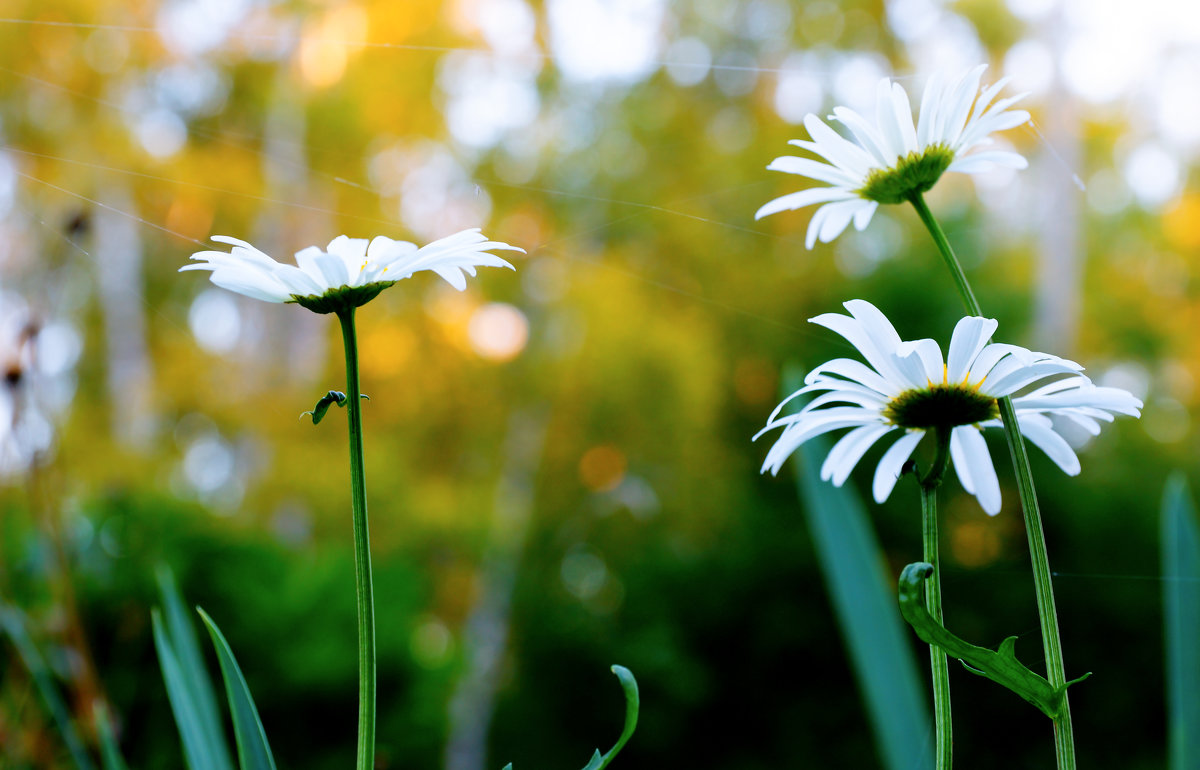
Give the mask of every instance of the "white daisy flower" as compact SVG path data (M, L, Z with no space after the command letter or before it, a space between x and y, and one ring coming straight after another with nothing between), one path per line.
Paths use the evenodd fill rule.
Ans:
M213 284L252 298L278 303L293 302L320 313L335 312L342 307L363 305L384 289L420 270L434 271L461 292L467 286L464 272L473 276L477 266L513 267L508 261L490 253L489 249L525 252L519 248L500 242L488 241L478 228L462 231L419 248L415 244L378 235L370 241L338 236L325 248L309 247L295 253L296 265L280 263L248 243L228 236L213 236L213 240L233 245L231 252L207 251L194 253L191 258L203 263L185 265L179 270L211 270Z
M810 320L835 331L856 347L868 364L845 357L829 361L807 374L804 386L779 404L755 439L776 427L784 430L769 451L761 471L776 474L785 460L804 442L830 431L851 428L827 454L820 476L840 487L870 447L890 435L895 438L880 460L874 476L873 495L876 502L885 502L918 444L927 435L950 430L950 458L962 485L991 516L1001 509L1000 487L982 430L1000 426L998 398L1011 395L1022 434L1071 476L1081 472L1074 451L1056 431L1052 418L1070 421L1094 434L1099 432L1099 421L1112 421L1115 413L1140 417L1141 401L1124 390L1093 385L1074 362L1015 346L988 342L998 324L993 318L965 317L955 326L946 360L934 339L903 342L888 319L868 301L852 300L844 304L851 315L825 314ZM796 398L810 393L820 393L796 413L781 415L783 407ZM1036 385L1024 395L1012 395Z
M877 86L876 113L874 125L855 111L839 105L828 118L842 123L852 134L854 141L844 138L813 113L803 120L812 140L793 140L789 143L809 151L825 161L793 156L778 157L766 168L801 175L829 185L791 193L768 202L757 211L756 220L778 212L824 203L811 218L805 242L810 250L817 240L831 242L852 222L859 231L866 228L879 204L901 203L930 189L945 171L978 173L998 166L1023 169L1028 162L1016 152L1000 150L972 151L991 142L990 133L1017 127L1030 119L1028 111L1007 109L1027 94L992 101L1009 80L1005 78L979 92L980 79L987 65L979 65L951 84L935 73L927 83L915 127L908 95L901 85L885 78Z

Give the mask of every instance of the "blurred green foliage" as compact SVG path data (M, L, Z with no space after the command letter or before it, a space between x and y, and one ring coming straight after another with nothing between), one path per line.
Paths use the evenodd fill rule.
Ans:
M154 565L171 564L185 595L216 618L237 654L281 767L343 768L354 750L356 700L353 580L345 445L338 412L317 427L296 417L340 381L336 329L299 309L236 300L240 337L225 353L200 347L188 316L208 282L174 273L211 233L243 236L278 257L342 233L430 239L403 204L435 193L401 184L443 151L463 168L467 192L447 197L446 211L480 211L487 235L528 249L516 272L486 271L460 296L425 274L393 287L360 313L367 464L378 610L380 767L438 766L451 732L450 700L473 660L463 639L489 576L487 556L501 542L514 574L488 737L489 766L573 767L598 736L619 731L621 707L607 668L616 661L636 672L643 696L639 731L616 763L621 767L874 767L879 760L791 482L757 475L765 445L748 442L775 403L781 362L843 356L840 341L805 322L852 297L870 297L908 338L947 338L960 312L953 288L910 211L883 210L866 232L805 252L806 211L753 223L754 209L797 183L763 168L803 131L780 118L773 99L787 52L802 51L828 87L836 64L855 57L905 74L915 65L875 3L703 3L671 5L663 41L694 36L729 65L686 87L658 67L642 79L578 84L539 53L535 80L542 118L488 147L466 147L447 130L448 62L463 49L489 51L467 2L283 3L260 8L214 48L184 54L155 30L169 6L60 1L11 3L0 22L0 128L17 192L3 223L0 288L19 293L41 318L68 321L82 338L74 400L56 419L56 452L0 488L0 596L23 609L77 716L100 694L111 704L121 748L131 768L178 768L181 754L153 652ZM1069 480L1042 456L1033 457L1057 587L1069 676L1097 672L1071 692L1081 765L1158 769L1166 754L1155 505L1169 468L1198 471L1194 379L1200 370L1192 260L1200 240L1195 190L1161 210L1085 211L1079 226L1084 263L1078 341L1067 354L1096 371L1132 371L1148 383L1145 420L1117 422L1083 453L1083 475ZM1006 510L990 519L952 482L944 489L944 602L958 634L991 647L1015 631L1034 662L1038 624L1012 473L999 461ZM1006 341L1033 346L1037 237L983 204L968 179L948 177L928 196ZM977 770L1044 765L1053 748L1045 718L984 680L954 670L955 755ZM8 646L0 654L0 755L12 767L69 767L68 754ZM187 139L173 154L153 155L139 133L158 105L153 86L182 62L216 73L222 96L209 108L180 112ZM885 506L869 506L892 575L921 554L917 498L900 487ZM510 361L482 354L470 322L490 302L511 303L528 319L529 340ZM145 391L113 389L120 335L105 336L114 303L141 315ZM525 503L502 494L515 414L545 413L544 434L524 474ZM1078 123L1083 177L1106 167L1130 126L1111 113ZM102 278L115 274L120 250L100 242L114 220L135 226L137 293L105 300ZM993 57L1025 32L1000 2L955 3L976 25ZM1025 192L1071 171L1031 132L1007 137L1034 160ZM214 488L193 483L187 469L228 467ZM129 413L149 426L139 439L122 435ZM538 3L536 45L546 44L546 9ZM786 12L778 25L754 20L761 9ZM851 484L869 479L870 454ZM1033 103L1039 121L1055 103Z

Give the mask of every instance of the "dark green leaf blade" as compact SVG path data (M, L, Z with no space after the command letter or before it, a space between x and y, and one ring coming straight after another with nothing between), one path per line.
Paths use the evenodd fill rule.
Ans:
M276 770L275 763L257 710L245 679L228 643L213 620L201 608L196 609L207 627L217 652L225 684L233 721L241 770Z
M183 745L185 761L191 770L216 770L213 750L198 715L198 710L183 669L165 628L159 611L152 610L152 622L155 645L168 696Z
M1200 766L1200 634L1200 529L1186 480L1178 472L1170 477L1165 488L1162 508L1161 535L1168 713L1169 767L1173 770L1186 770Z
M213 770L233 770L233 764L211 680L206 669L193 624L173 576L168 567L160 566L157 575L163 606L166 637L174 654L195 714L195 718L207 749L208 759Z
M804 515L814 543L814 547L868 713L881 757L887 770L923 770L933 765L932 723L917 666L890 587L890 579L883 571L885 560L872 525L857 495L848 485L840 488L820 479L820 465L830 446L818 438L803 444L792 457Z

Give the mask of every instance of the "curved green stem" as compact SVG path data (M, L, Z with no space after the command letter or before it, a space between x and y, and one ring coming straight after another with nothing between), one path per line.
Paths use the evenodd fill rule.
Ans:
M376 691L376 664L373 591L363 456L361 405L356 337L354 320L355 307L348 307L337 312L343 335L346 364L346 406L348 415L357 605L359 656L359 720L356 770L374 770Z
M915 191L909 199L923 223L929 231L955 282L959 292L970 314L974 316L983 316L979 304L944 232L934 218L921 193Z
M1041 630L1046 660L1048 682L1056 689L1067 683L1051 575L1040 513L1027 452L1019 428L1015 410L1009 397L999 398L1001 416L1016 475L1026 528L1033 570ZM968 312L976 316L983 316L982 310L944 233L932 214L920 193L914 193L909 199L931 235L954 279ZM1069 702L1065 694L1059 716L1054 720L1057 767L1061 770L1075 770L1076 762Z
M922 516L923 560L934 567L932 575L925 583L926 608L939 625L943 623L936 493L949 459L949 444L950 430L937 430L937 455L932 468L920 481ZM952 765L952 717L947 654L935 644L930 644L930 655L934 701L935 726L936 770L949 770Z

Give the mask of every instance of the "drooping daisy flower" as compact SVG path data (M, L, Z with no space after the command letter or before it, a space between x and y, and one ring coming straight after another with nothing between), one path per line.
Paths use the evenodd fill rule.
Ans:
M461 291L467 286L464 272L474 276L476 266L513 267L508 261L490 253L489 249L525 252L519 248L500 242L488 241L477 228L463 231L418 248L415 244L378 235L370 241L340 236L331 241L326 250L313 246L295 253L296 265L280 263L248 243L228 236L213 236L213 240L233 245L231 252L207 251L193 253L192 258L203 262L184 266L179 270L211 270L213 284L253 298L276 303L293 302L319 313L335 312L344 307L356 307L369 301L386 288L420 270L432 270Z
M1141 401L1121 389L1094 386L1076 363L1016 346L988 342L998 323L992 319L965 316L955 327L945 361L939 344L930 339L904 342L881 311L862 299L844 303L851 315L825 314L810 320L835 331L856 347L868 364L842 357L821 365L807 375L804 386L781 403L755 438L778 427L784 430L769 451L761 471L777 473L784 461L804 442L830 431L851 428L827 454L820 476L840 487L867 451L888 435L895 438L880 460L874 476L873 493L876 502L886 501L914 450L927 434L950 431L950 457L961 484L991 516L999 512L1002 499L996 473L981 431L1000 426L998 399L1038 386L1030 392L1012 397L1022 434L1071 476L1081 470L1073 450L1056 431L1052 417L1070 421L1094 434L1099 432L1099 420L1112 421L1116 413L1140 417ZM781 416L782 409L795 398L810 393L820 393L796 413Z
M951 84L936 73L927 83L915 127L908 95L902 86L885 78L877 86L876 113L874 124L855 111L839 105L828 119L840 122L850 131L854 141L844 138L813 113L803 120L812 140L793 140L789 142L824 159L789 156L778 157L766 168L801 175L829 185L788 194L764 204L756 213L757 219L779 212L823 203L810 220L805 243L810 250L816 241L830 242L852 222L859 231L866 228L879 204L905 203L912 195L928 191L945 172L979 173L997 166L1024 169L1027 160L1015 152L1000 150L972 151L991 142L990 133L1017 127L1030 119L1028 111L1007 109L1026 94L993 101L1009 79L1005 78L979 92L980 79L987 65L979 65Z

